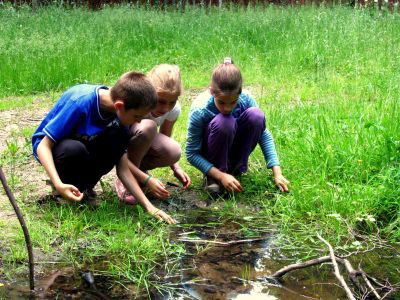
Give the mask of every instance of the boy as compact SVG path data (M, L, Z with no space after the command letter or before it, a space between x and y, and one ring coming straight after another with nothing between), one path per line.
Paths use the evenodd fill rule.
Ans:
M178 99L182 92L182 83L180 70L177 65L165 64L156 65L148 74L148 76L156 90L158 98L156 108L139 124L132 125L130 129L131 137L127 152L128 157L131 163L133 174L141 183L148 177L146 188L157 198L164 199L170 196L168 191L162 182L146 173L149 170L169 166L173 172L174 176L183 184L183 189L187 189L191 183L190 177L179 165L178 161L181 156L181 146L171 137L174 126L181 112L181 107ZM120 180L116 180L115 187L119 198L127 204L136 204L136 200L126 189Z
M127 126L139 122L156 106L157 96L154 87L144 74L135 72L129 72L122 75L111 89L100 85L78 85L67 90L42 122L32 137L33 153L36 158L43 166L56 190L63 198L73 201L81 201L85 195L91 194L96 183L117 164L117 175L127 188L148 212L157 218L171 224L176 222L170 216L153 206L142 192L137 181L131 174L125 152L129 138Z

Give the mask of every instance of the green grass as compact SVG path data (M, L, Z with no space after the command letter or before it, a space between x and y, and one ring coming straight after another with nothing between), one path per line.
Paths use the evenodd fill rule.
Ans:
M343 8L260 8L244 10L238 8L206 11L199 8L190 8L185 13L116 7L94 12L81 9L63 9L49 7L33 12L25 8L18 10L7 8L0 9L0 97L0 111L33 105L46 106L49 101L35 101L40 98L55 100L61 90L74 84L84 82L112 84L122 72L132 69L146 71L159 63L176 63L181 67L185 88L191 92L207 86L213 68L225 56L231 56L242 70L246 86L251 89L267 116L267 125L274 135L285 176L291 181L291 193L284 195L275 191L259 149L251 156L250 173L242 177L245 192L226 201L219 209L221 216L255 214L249 209L257 207L257 214L267 222L276 223L287 243L285 247L293 247L304 257L312 256L303 244L315 245L309 249L326 249L314 236L317 231L337 246L351 248L355 239L349 232L350 228L369 234L372 242L379 230L388 241L400 242L400 114L398 100L400 93L400 17L396 15L381 15L374 11ZM22 196L23 209L27 215L35 247L49 253L54 251L52 244L56 239L64 260L79 267L96 259L106 257L106 269L109 274L146 286L154 279L151 275L154 268L162 263L164 257L182 250L168 242L168 226L161 226L144 214L140 208L125 208L112 201L106 202L97 212L82 208L32 205L29 192L35 188L26 184L13 172L15 186ZM33 129L28 128L11 136L0 160L7 170L23 169L24 161L29 158L30 146L23 141ZM26 260L21 235L9 236L4 263L11 264ZM183 111L174 132L174 137L184 146L190 98L187 93L182 100ZM181 165L192 175L194 189L200 187L202 175L183 159ZM156 170L155 175L169 179L170 170ZM110 190L106 190L106 196L115 199ZM2 230L7 226L0 221Z
M181 66L185 83L189 87L205 87L209 82L211 70L224 56L231 55L243 71L247 85L260 84L269 89L284 88L279 97L283 100L289 100L295 91L302 98L326 97L339 89L344 88L352 93L354 85L363 87L357 90L359 96L368 91L384 90L392 84L398 82L399 59L397 54L400 32L400 19L397 15L382 17L375 11L361 11L344 8L325 9L301 8L267 8L220 10L212 10L207 13L201 8L188 9L185 13L115 7L95 12L82 9L62 9L51 7L40 9L34 13L27 9L0 9L0 21L2 25L0 44L0 88L0 96L5 96L63 89L77 83L87 82L112 83L121 73L131 69L146 71L156 64L164 62L175 63Z
M56 205L53 201L40 205L22 203L28 200L23 197L19 199L27 222L34 248L39 249L36 255L40 263L58 262L60 266L66 265L73 266L78 274L82 269L87 269L117 278L122 282L129 281L142 288L157 286L154 268L163 269L163 261L172 254L177 255L183 251L182 246L168 243L167 226L159 226L159 222L144 212L141 207L130 207L121 205L110 188L106 186L106 191L102 196L103 201L99 208L95 209L86 206ZM4 258L4 263L10 266L16 266L25 261L27 256L24 246L23 234L15 227L17 235L13 237L14 243L7 246L2 245L8 254ZM5 274L11 278L15 275L15 270L6 270Z

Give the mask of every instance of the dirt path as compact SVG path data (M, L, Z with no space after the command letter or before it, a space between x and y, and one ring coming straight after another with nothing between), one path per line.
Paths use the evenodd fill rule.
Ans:
M39 101L30 108L22 108L0 111L0 164L6 176L9 185L24 215L24 204L33 205L39 200L50 194L51 188L46 185L47 176L44 170L31 154L31 149L30 142L32 133L39 125L42 120L50 109L49 103ZM0 184L0 230L1 234L0 243L0 281L4 276L2 266L2 253L9 248L7 242L15 238L12 236L17 233L22 232L17 218L9 200ZM7 143L13 142L18 144L18 151L13 165L9 152ZM35 258L36 262L49 260L49 257L43 255L40 250L35 248ZM115 177L115 172L111 172L107 175L105 180L113 181ZM34 271L40 272L41 268L40 266ZM101 186L97 185L95 189L99 190Z
M11 186L14 195L19 203L25 202L41 195L46 190L45 181L45 177L38 164L29 153L30 151L26 145L27 142L24 137L20 135L21 130L32 128L36 127L47 112L47 108L36 107L27 109L17 109L0 111L0 147L0 155L2 159L7 151L7 143L12 141L17 143L21 149L22 153L19 157L23 162L17 161L14 169L9 159L1 161L3 171L10 186L12 182L11 176L14 175L16 184ZM20 226L8 198L5 194L3 187L0 187L0 228L5 239L16 231L12 229ZM0 241L0 248L2 246Z

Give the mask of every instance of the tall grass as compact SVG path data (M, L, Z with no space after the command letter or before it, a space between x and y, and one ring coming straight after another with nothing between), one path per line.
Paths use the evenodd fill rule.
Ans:
M330 8L236 8L206 11L201 8L189 8L183 13L175 11L167 12L125 7L109 7L97 12L75 9L67 10L50 6L33 12L29 10L0 9L0 93L2 97L60 90L76 83L86 82L111 84L123 72L132 69L146 71L158 63L176 63L181 67L186 90L208 86L212 69L225 56L232 56L242 71L246 85L251 89L267 116L267 125L274 135L285 175L291 182L291 194L274 193L259 148L251 157L250 173L242 178L246 192L233 199L259 208L259 214L278 224L287 236L299 234L300 247L304 247L304 239L320 230L334 243L350 240L348 226L372 233L378 229L394 241L400 240L400 74L400 16L383 16L374 11L338 7ZM94 214L72 210L47 209L45 222L56 225L57 233L47 235L36 226L31 226L36 244L45 250L46 241L55 236L85 231L93 235L95 255L107 254L117 258L110 264L111 272L139 283L144 272L147 285L156 255L172 253L174 246L162 243L165 227L159 228L139 214L140 229L126 216L111 216L116 228L103 214L114 209L110 203L106 209ZM184 147L190 98L187 93L182 99L183 111L173 135ZM201 174L183 160L182 165L190 174L196 187L201 183ZM134 234L142 238L151 231L153 238L146 243L137 243ZM126 231L130 231L127 244L123 245ZM142 257L150 263L140 266ZM71 250L80 241L71 241ZM156 175L165 174L160 169Z
M285 98L292 93L292 89L307 82L300 93L307 97L318 87L318 93L332 94L339 88L353 89L354 84L361 80L365 83L363 89L386 89L390 82L398 82L400 18L396 16L381 17L376 11L360 11L347 8L319 9L308 7L296 9L275 7L247 9L237 8L205 11L201 8L191 8L182 13L178 11L167 12L125 7L108 7L100 11L88 11L82 8L67 10L49 6L33 12L28 9L0 9L0 88L0 96L6 96L65 88L76 83L86 82L113 82L122 73L131 69L146 71L156 64L163 62L177 63L181 66L186 86L193 87L207 85L212 67L226 55L232 56L243 70L247 84L261 84L269 88L278 85L285 87Z

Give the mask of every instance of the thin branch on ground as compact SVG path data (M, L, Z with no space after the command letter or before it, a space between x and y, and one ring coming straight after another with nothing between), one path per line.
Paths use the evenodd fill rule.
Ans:
M328 242L324 239L318 234L317 233L317 237L327 245L329 249L330 255L331 260L334 268L334 273L337 278L341 284L344 289L346 293L348 298L352 300L355 300L355 298L353 294L347 284L343 277L344 276L341 276L340 272L336 259L333 248L330 244L329 242Z
M340 284L344 288L349 299L372 299L384 299L390 295L398 291L400 287L398 284L391 284L388 282L382 283L370 276L361 269L360 265L358 270L354 269L347 257L352 256L356 254L360 254L360 252L351 253L345 256L345 258L335 255L333 248L328 242L318 235L318 238L325 243L329 247L330 255L325 256L309 260L304 262L292 264L284 267L269 276L272 279L279 279L289 272L300 269L303 269L311 266L320 265L324 263L331 262L335 269L335 275L339 280ZM339 271L339 267L338 263L346 268L350 281L354 284L355 292L350 288ZM379 292L385 293L383 297L379 293ZM363 295L357 298L353 295ZM358 281L362 278L361 282ZM358 290L361 294L357 293Z

